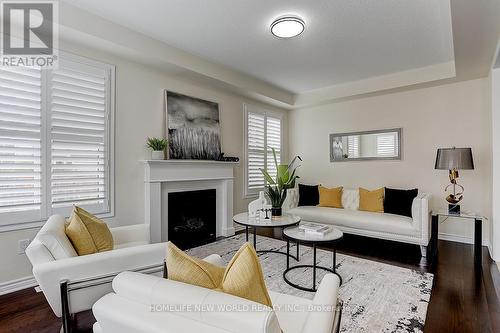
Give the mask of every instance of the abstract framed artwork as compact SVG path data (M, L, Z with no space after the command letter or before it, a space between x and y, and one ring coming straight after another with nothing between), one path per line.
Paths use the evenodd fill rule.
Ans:
M166 114L169 151L169 159L218 160L221 154L220 137L219 108L218 103L204 100L165 90L165 96Z

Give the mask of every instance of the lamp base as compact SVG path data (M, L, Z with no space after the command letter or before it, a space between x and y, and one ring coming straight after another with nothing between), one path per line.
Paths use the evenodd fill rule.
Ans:
M460 214L460 205L456 204L449 204L448 207L449 213L452 214Z

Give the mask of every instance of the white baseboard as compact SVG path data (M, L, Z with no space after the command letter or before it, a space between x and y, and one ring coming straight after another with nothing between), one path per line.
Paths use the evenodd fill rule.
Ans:
M37 282L33 276L28 276L30 277L26 277L9 281L1 283L0 284L0 295L2 295L14 292L20 290L28 288L37 286Z
M465 236L447 233L441 232L439 232L438 237L438 239L456 242L468 244L474 244L474 241L472 237ZM489 242L485 239L483 238L482 242L483 244L481 245L489 247L490 246Z

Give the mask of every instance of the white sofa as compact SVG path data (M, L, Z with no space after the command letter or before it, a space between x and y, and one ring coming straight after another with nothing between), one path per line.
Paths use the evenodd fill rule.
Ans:
M430 194L420 194L413 200L412 209L412 218L404 216L385 213L378 213L362 211L359 210L359 193L357 189L343 189L342 202L344 208L335 208L311 206L298 206L299 198L299 192L297 188L287 190L287 196L283 206L283 212L297 215L301 217L302 221L329 224L334 226L346 233L383 239L419 245L421 249L421 253L425 258L430 238L430 216L431 212L429 206Z
M269 292L275 310L248 300L213 290L152 276L124 271L113 280L113 292L99 299L93 307L93 313L97 321L93 328L94 333L190 333L196 332L211 333L296 333L334 333L339 331L341 312L341 305L338 298L339 278L332 274L325 275L313 299L310 300L274 292ZM205 260L215 263L221 262L220 256L213 255Z
M82 311L91 309L92 305L101 297L111 291L111 281L118 273L131 270L154 274L162 275L164 258L166 253L166 247L165 243L150 244L149 224L139 224L114 228L110 228L114 242L114 250L82 256L78 256L66 235L64 229L65 218L58 215L52 215L47 221L27 248L26 253L33 267L33 274L54 313L58 317L63 317L63 325L68 330L69 320L69 315Z

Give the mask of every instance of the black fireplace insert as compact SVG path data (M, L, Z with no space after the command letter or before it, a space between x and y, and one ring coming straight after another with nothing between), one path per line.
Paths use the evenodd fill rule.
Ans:
M170 241L183 250L206 244L216 240L216 189L203 190L176 192L172 192L168 193L168 237Z

